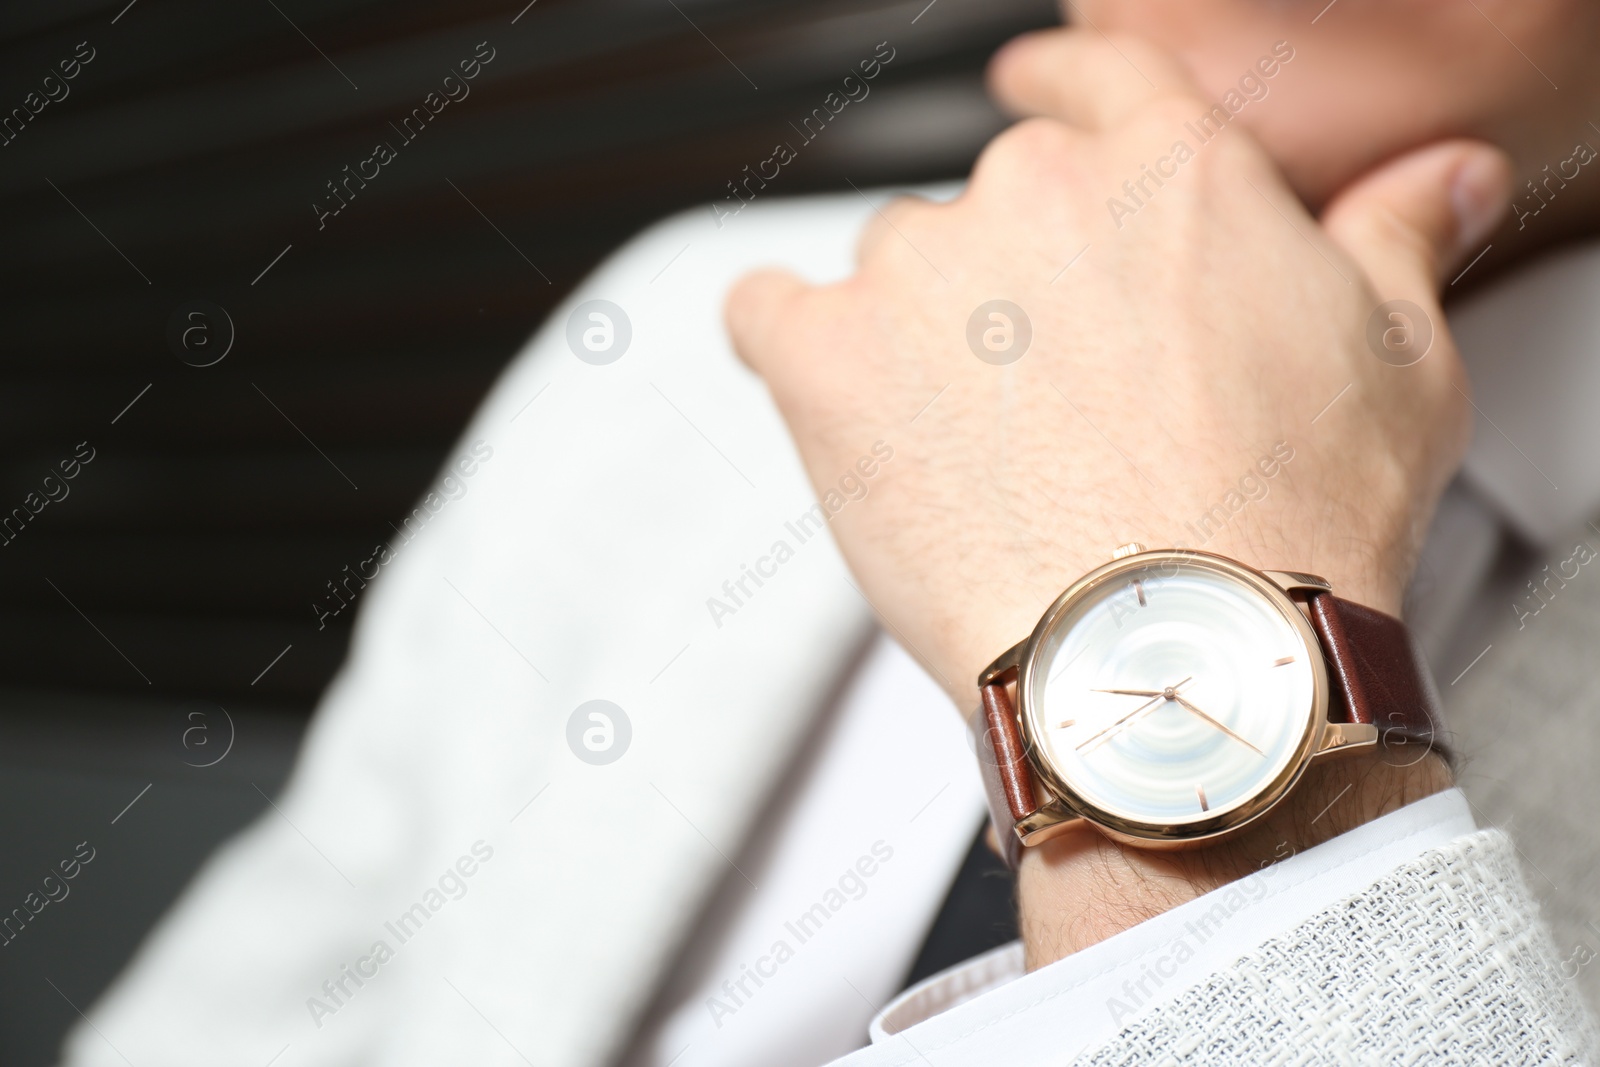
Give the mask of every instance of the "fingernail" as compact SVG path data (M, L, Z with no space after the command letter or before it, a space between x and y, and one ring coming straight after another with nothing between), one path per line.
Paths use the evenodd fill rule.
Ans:
M1501 153L1485 150L1472 152L1456 171L1452 189L1452 202L1458 223L1456 241L1458 253L1475 252L1494 230L1508 206L1512 179L1508 162Z

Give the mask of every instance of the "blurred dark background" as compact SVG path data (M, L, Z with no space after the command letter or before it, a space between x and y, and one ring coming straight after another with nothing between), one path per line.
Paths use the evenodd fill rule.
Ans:
M319 628L313 603L411 507L496 375L549 310L611 248L658 217L723 199L726 181L757 160L882 40L897 50L867 98L785 171L783 194L959 177L1003 121L982 97L982 65L1004 39L1055 20L1053 0L556 0L438 3L308 0L27 0L0 6L0 436L0 762L0 916L22 906L50 868L87 840L96 859L0 951L0 1061L12 1067L51 1063L60 1035L97 996L215 843L262 811L285 779L306 718L343 657L352 611ZM321 229L315 204L334 205L326 184L354 168L464 59L492 53L464 99L450 104ZM68 481L59 465L93 453Z

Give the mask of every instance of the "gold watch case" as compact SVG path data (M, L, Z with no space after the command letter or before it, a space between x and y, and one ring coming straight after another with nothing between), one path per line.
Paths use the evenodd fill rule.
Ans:
M1040 792L1038 809L1015 823L1015 831L1023 845L1033 845L1089 823L1116 840L1143 848L1178 849L1210 843L1234 833L1271 810L1294 788L1312 761L1331 754L1376 747L1379 735L1376 726L1328 722L1332 691L1319 637L1291 594L1330 590L1329 582L1312 575L1281 571L1260 571L1223 556L1187 549L1147 550L1137 544L1119 547L1112 561L1084 575L1061 594L1042 617L1029 637L1003 654L978 677L979 687L997 682L1014 684L1013 704L1028 761ZM1085 598L1128 573L1153 566L1168 568L1203 567L1230 576L1256 592L1288 622L1304 645L1312 671L1312 697L1301 739L1287 766L1251 800L1205 820L1178 825L1143 822L1099 807L1075 791L1053 765L1039 739L1043 727L1036 693L1045 665L1041 651L1060 623Z

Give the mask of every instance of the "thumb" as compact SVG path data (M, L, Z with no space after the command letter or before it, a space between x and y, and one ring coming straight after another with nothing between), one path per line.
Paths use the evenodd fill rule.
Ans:
M1476 255L1508 207L1513 177L1510 159L1498 149L1483 142L1459 140L1429 146L1391 161L1366 174L1340 193L1324 212L1322 223L1326 233L1363 267L1382 298L1430 299L1436 293L1448 272L1465 257Z
M730 289L724 305L725 320L735 353L754 371L765 378L777 355L775 342L783 336L781 324L785 321L787 312L810 287L791 273L776 269L764 269L745 275Z

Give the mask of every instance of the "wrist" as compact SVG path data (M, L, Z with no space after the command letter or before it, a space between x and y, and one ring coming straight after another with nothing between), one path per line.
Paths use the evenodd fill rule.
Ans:
M1142 849L1119 843L1091 829L1062 836L1025 851L1018 877L1020 928L1029 970L1074 953L1177 906L1413 802L1450 787L1453 778L1444 759L1432 752L1419 759L1402 747L1314 763L1291 794L1255 823L1220 843L1176 851Z

